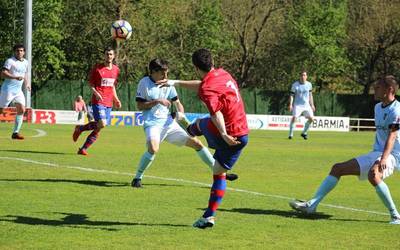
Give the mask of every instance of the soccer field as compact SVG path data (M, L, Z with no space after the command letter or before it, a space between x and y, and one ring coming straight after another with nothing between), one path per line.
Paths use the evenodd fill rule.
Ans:
M27 137L25 141L13 141L9 139L12 124L0 124L0 249L241 249L291 249L295 248L312 249L332 248L363 249L399 249L400 226L388 225L389 215L368 182L359 182L356 177L345 177L320 205L318 215L311 217L303 217L289 208L288 201L293 198L310 198L333 164L370 151L374 136L373 132L347 133L310 132L310 140L304 142L298 131L290 142L287 138L287 132L261 131L251 131L249 143L233 171L241 176L238 180L228 184L229 189L217 213L216 225L211 229L202 230L193 228L192 224L202 213L208 202L211 173L192 150L163 143L152 166L148 170L143 180L144 189L132 189L129 185L139 160L145 149L143 132L141 127L109 127L103 130L98 140L89 151L89 157L75 155L87 134L83 134L77 143L73 143L71 137L73 125L40 125L24 124L22 132ZM390 187L395 202L400 206L400 177L397 173L385 181Z

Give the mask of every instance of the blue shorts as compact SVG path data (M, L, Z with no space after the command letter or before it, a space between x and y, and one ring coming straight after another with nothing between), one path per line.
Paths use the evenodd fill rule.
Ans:
M234 146L229 145L219 136L214 134L209 130L207 126L210 121L210 117L201 119L199 124L200 130L206 139L209 147L215 149L214 157L220 164L224 168L228 170L232 170L233 166L238 159L241 153L243 148L247 145L248 141L248 135L244 135L236 138L242 143Z
M97 104L92 106L93 112L93 116L96 122L97 121L102 120L106 120L108 125L109 122L108 121L110 120L110 116L112 108L110 107L106 107L102 105Z

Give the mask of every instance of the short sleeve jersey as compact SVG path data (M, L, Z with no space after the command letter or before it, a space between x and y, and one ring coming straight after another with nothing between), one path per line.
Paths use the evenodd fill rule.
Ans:
M302 84L300 81L297 81L292 84L291 91L290 91L293 96L294 94L294 103L292 103L296 106L300 105L301 106L309 105L309 99L310 93L312 90L312 85L311 83L307 81Z
M375 118L374 116L375 121L376 131L375 142L372 150L376 151L383 152L390 131L393 127L398 129L400 124L400 103L396 100L389 105L385 106L381 103L376 104L374 112L375 112ZM399 168L400 158L400 135L398 134L395 141L391 154L396 158L397 162L397 168Z
M159 99L166 99L172 101L177 101L178 97L175 87L171 86L165 86L161 87L154 82L148 75L140 80L137 90L136 99L137 102L145 102L154 100ZM161 104L157 104L150 109L143 111L144 128L151 126L163 126L167 122L169 113L170 113L169 108Z
M244 105L236 82L230 74L221 68L219 69L213 69L204 77L199 89L199 96L206 106L210 114L213 115L220 110L224 118L225 126L228 134L232 136L240 136L247 135L249 131L247 121ZM209 128L215 134L219 133L214 124L210 121Z
M24 77L27 71L28 67L28 61L25 59L19 60L14 57L10 57L12 58L7 59L3 67L3 69L7 69L12 75L16 76L20 76ZM12 79L6 78L8 79L5 79L1 87L1 91L14 92L22 91L21 90L22 85L24 81L25 80L20 80Z
M92 95L91 103L94 105L98 104L107 107L113 107L113 97L114 99L113 87L116 87L120 70L117 65L112 65L112 69L108 69L104 64L97 64L92 70L90 74L89 81L90 85L96 89L102 97L102 100L97 100L96 96Z

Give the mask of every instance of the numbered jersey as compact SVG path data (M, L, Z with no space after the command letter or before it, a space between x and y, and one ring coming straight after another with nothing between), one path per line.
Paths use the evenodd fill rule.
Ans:
M223 114L226 129L228 134L232 136L242 136L248 134L249 129L248 128L244 105L236 82L228 72L220 68L221 69L213 69L204 77L199 89L199 97L205 104L211 116L212 115L219 111ZM210 130L217 134L219 133L217 129L212 122L208 126Z
M119 67L113 64L111 69L107 68L104 64L100 64L95 66L92 70L90 74L89 82L91 86L95 88L97 92L99 92L102 97L102 100L98 100L93 94L91 101L93 105L98 104L107 107L113 107L113 101L114 93L113 88L117 85L117 81L119 74Z

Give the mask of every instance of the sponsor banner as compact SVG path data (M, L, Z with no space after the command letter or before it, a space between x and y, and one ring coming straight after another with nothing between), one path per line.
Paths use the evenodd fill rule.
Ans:
M33 112L32 122L38 124L81 124L85 123L83 118L79 120L78 119L78 112L74 111L56 110L44 110L35 109Z
M246 115L249 128L250 129L268 129L268 116L266 115Z
M87 122L87 117L78 121L78 113L74 111L50 110L34 110L28 109L23 119L26 121L39 124L82 124ZM288 130L291 118L291 116L267 115L247 115L248 124L250 129L277 130ZM329 117L317 116L311 125L309 130L318 131L340 131L345 132L349 131L349 117ZM142 112L112 111L110 119L106 124L113 126L143 126L143 119ZM0 116L0 121L7 122L13 122L15 118L15 108L6 108L6 113ZM210 115L203 113L185 113L190 122L194 122L196 119L205 117ZM306 121L305 117L301 117L296 120L295 130L302 130Z
M0 122L14 123L16 114L17 112L15 107L6 107L8 108L3 108L3 112L4 113L0 114ZM32 109L28 108L26 108L26 112L24 114L23 121L26 122L31 123L32 121Z
M317 131L331 131L348 132L350 127L349 124L350 120L349 117L330 117L316 116L314 122L310 125L310 130ZM268 129L273 130L288 130L291 118L291 116L268 115ZM302 130L307 119L305 117L301 117L296 119L295 130Z
M140 113L142 112L134 112L116 111L112 111L110 116L110 120L107 121L107 125L116 126L139 126L137 120L138 119L140 119L137 114L138 113L142 114Z

